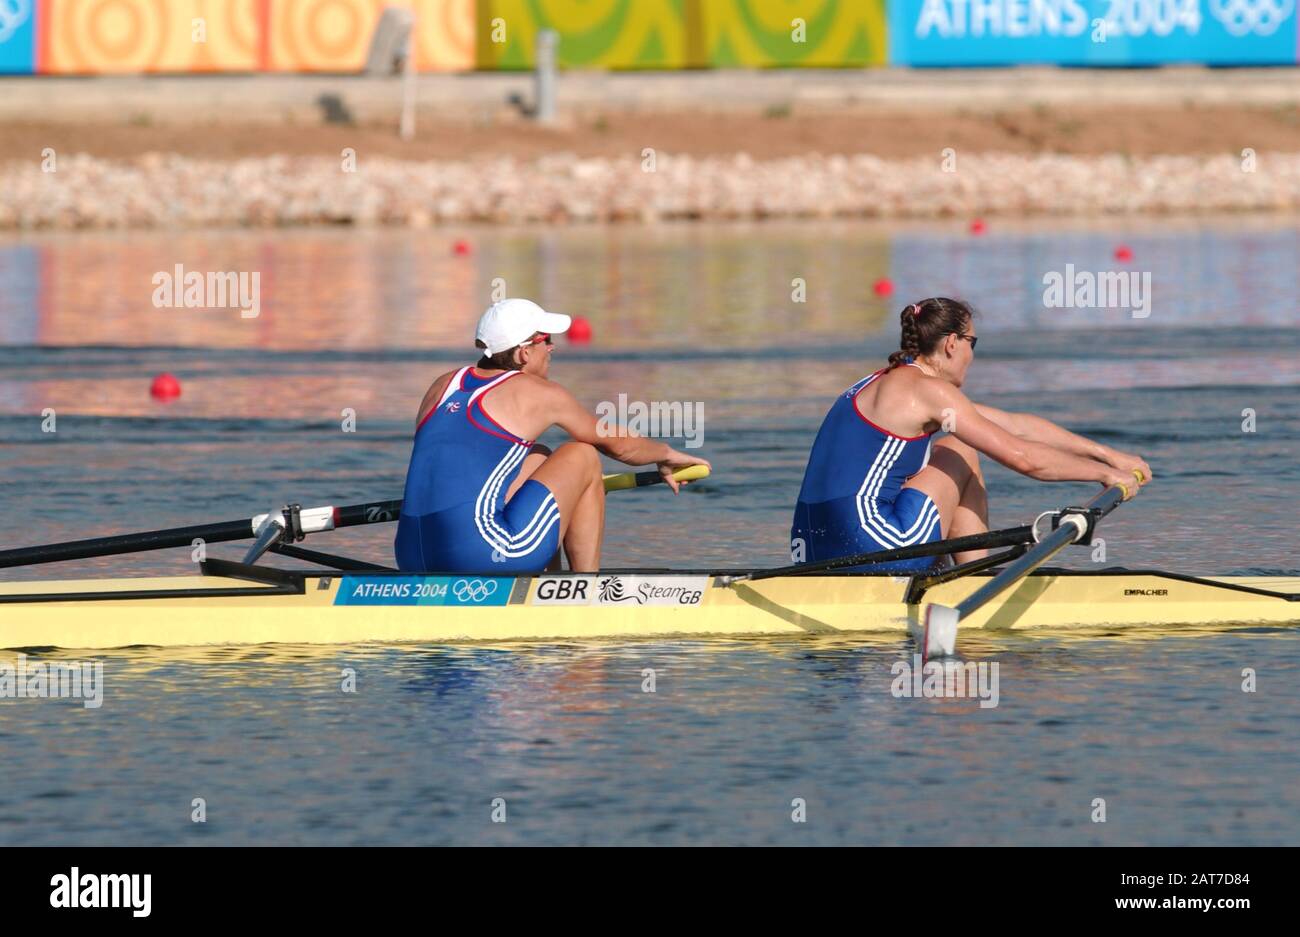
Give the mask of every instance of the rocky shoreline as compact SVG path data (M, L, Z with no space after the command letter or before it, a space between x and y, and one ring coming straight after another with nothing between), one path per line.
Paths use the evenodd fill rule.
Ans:
M1253 168L1235 156L1172 155L1139 157L977 153L956 156L955 171L945 171L939 158L885 159L874 156L808 156L756 160L745 154L702 157L659 153L651 169L642 159L554 155L537 158L407 161L385 158L362 159L351 172L337 159L280 156L215 160L154 153L123 161L84 155L60 157L56 172L44 172L36 161L0 164L0 230L152 229L228 226L374 225L424 227L451 223L610 222L847 218L920 219L981 215L1038 216L1292 211L1300 207L1300 153L1268 153Z

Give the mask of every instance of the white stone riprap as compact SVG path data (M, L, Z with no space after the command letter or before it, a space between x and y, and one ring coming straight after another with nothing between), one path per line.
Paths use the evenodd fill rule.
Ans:
M370 225L425 226L443 223L620 222L786 218L931 218L978 215L1027 216L1279 211L1300 209L1300 154L1262 154L1253 173L1234 156L1091 157L984 153L959 156L957 172L943 173L939 160L885 160L872 156L807 156L759 161L745 154L707 158L658 154L654 172L644 172L640 158L583 158L561 154L529 161L511 158L416 162L362 158L356 172L343 172L337 159L274 157L218 161L154 154L124 162L79 155L60 158L57 172L44 173L36 162L0 164L0 229L160 228L224 226Z

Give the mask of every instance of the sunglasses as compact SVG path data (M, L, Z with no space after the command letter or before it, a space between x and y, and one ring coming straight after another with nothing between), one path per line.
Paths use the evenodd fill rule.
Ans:
M957 338L967 340L970 342L971 350L974 351L978 340L977 336L967 334L957 333Z
M550 333L539 333L528 341L523 343L521 347L525 347L544 343L549 346L553 344L552 337Z

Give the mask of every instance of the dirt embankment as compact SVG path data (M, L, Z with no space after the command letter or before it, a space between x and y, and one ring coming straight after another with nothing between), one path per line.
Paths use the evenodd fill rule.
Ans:
M191 125L152 125L141 120L81 126L52 121L16 121L0 125L0 161L36 161L47 146L62 154L82 153L119 161L152 152L222 160L279 155L335 157L346 147L362 155L405 160L470 160L483 157L509 157L526 160L564 152L583 157L639 156L647 146L659 152L706 157L746 153L757 161L805 155L872 155L885 159L936 158L947 147L961 153L1058 154L1078 156L1238 155L1247 147L1259 153L1300 153L1300 109L1292 105L1262 106L1080 107L1038 106L981 112L959 109L915 114L864 113L859 109L802 113L775 104L764 113L615 113L588 115L548 128L508 116L490 123L425 118L418 125L415 141L399 141L392 123L318 124L243 123L231 116Z

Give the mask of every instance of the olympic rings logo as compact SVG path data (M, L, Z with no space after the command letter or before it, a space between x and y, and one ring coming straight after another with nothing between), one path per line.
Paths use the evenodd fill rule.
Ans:
M1231 36L1242 37L1252 32L1261 36L1271 35L1290 17L1295 7L1295 0L1210 0L1211 11Z
M467 580L461 579L455 583L452 590L458 601L477 603L483 601L495 593L498 585L495 580Z
M15 33L18 28L30 18L31 12L31 0L0 0L0 42L5 42Z

